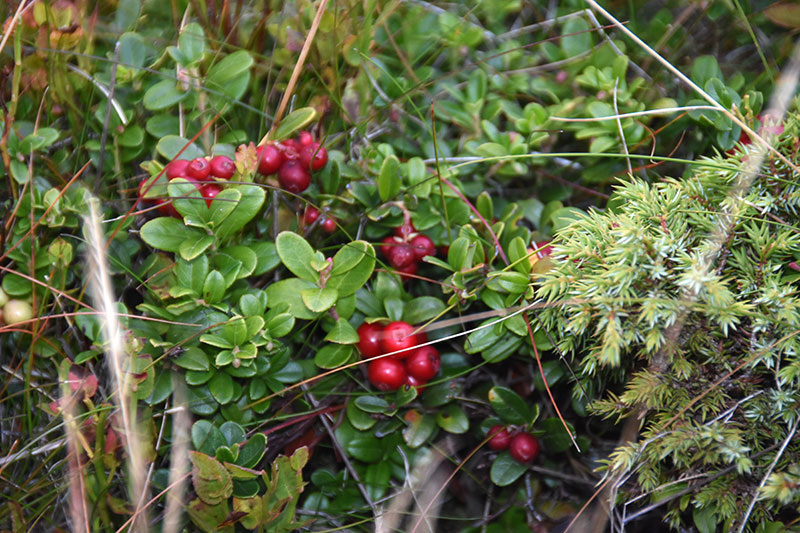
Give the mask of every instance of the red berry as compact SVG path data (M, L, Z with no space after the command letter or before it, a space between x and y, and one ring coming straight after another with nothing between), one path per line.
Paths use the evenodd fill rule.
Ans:
M529 433L521 432L513 436L510 443L510 454L516 461L524 463L532 461L539 453L539 444L538 439Z
M400 268L396 268L396 272L402 274L415 275L418 270L418 263L415 261L408 265ZM402 281L407 281L411 277L407 276L402 276Z
M423 391L426 387L425 386L427 382L414 377L409 374L407 376L404 384L410 387L417 388L419 392Z
M222 179L230 179L235 174L236 168L234 161L228 157L223 155L216 155L210 161L210 171L211 175Z
M321 223L322 228L326 233L333 234L338 228L335 219L328 217L324 217Z
M378 246L378 248L382 255L388 259L389 255L389 251L394 247L394 245L401 243L397 238L392 236L384 237L381 242L382 244Z
M175 218L182 218L178 211L173 207L171 199L158 205L158 210L162 215Z
M388 353L412 348L420 343L417 335L413 334L415 327L403 321L396 321L390 323L384 328L381 346L383 353ZM413 353L409 350L396 354L393 356L399 359L405 358Z
M305 225L311 225L316 221L320 214L319 210L312 206L307 206L305 211L303 220Z
M307 189L311 181L310 173L296 160L287 160L281 166L278 172L278 180L281 186L287 191L296 194L300 193Z
M414 248L406 244L400 244L400 245L389 247L387 254L389 264L395 268L402 268L407 266L412 263L416 262L417 259Z
M186 169L186 175L200 181L206 180L210 176L211 168L209 161L204 158L196 158L190 162Z
M274 174L279 170L284 161L283 154L272 144L267 144L257 148L258 172L266 176Z
M222 187L216 184L212 183L204 186L200 189L200 191L208 207L210 207L214 198L222 191Z
M407 375L402 362L389 356L370 362L368 368L368 377L373 386L380 390L386 391L391 390L397 390L405 383Z
M488 433L489 437L488 445L492 450L501 451L508 448L512 439L511 433L509 431L504 425L496 425L491 427Z
M313 142L313 138L311 134L307 131L299 131L296 141L301 147L309 145Z
M417 260L429 255L433 256L436 252L436 248L432 240L427 236L423 234L419 234L412 238L410 242L414 250Z
M407 241L410 235L416 232L416 230L412 222L408 221L410 222L406 225L405 223L398 227L394 227L394 234L398 237L402 239L403 241Z
M327 164L328 158L328 154L325 148L318 143L312 143L305 146L300 150L299 155L300 160L304 167L305 168L309 168L314 171L317 171L321 169Z
M538 250L536 255L541 259L548 256L552 254L553 246L549 245L551 241L547 240L546 241L534 242L534 249Z
M137 190L138 197L142 206L146 206L155 203L155 198L145 198L145 194L156 185L150 187L149 182L150 178L146 176L140 183Z
M441 366L441 362L439 353L433 346L424 346L419 348L406 358L405 362L407 373L417 379L426 382L436 376Z
M187 175L187 168L191 161L183 159L178 159L174 160L167 164L165 171L166 175L168 179L172 179L178 177L182 177Z
M294 139L286 139L280 143L285 159L297 159L301 146L299 142Z
M358 349L365 358L369 358L377 356L383 353L381 347L381 339L383 327L380 323L371 323L363 322L357 330L359 337L359 341L357 345Z

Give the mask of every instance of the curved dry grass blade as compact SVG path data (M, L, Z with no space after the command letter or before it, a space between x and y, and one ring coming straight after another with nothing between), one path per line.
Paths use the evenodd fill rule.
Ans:
M131 482L130 500L136 506L134 513L138 512L138 502L145 489L146 462L139 439L139 433L136 421L135 406L136 399L130 395L129 368L129 356L124 349L123 336L117 314L117 307L111 283L105 252L105 244L100 220L99 201L95 197L88 200L89 214L84 218L88 253L88 268L87 283L89 291L95 301L102 320L102 331L106 346L106 361L114 378L117 391L115 397L122 415L128 459L128 471ZM148 532L148 520L146 515L138 521L137 531ZM132 528L137 524L134 520Z
M273 120L271 130L261 140L258 144L263 145L278 126L291 97L303 66L320 23L323 14L328 4L328 0L322 0L318 8L308 34L304 43L288 84Z

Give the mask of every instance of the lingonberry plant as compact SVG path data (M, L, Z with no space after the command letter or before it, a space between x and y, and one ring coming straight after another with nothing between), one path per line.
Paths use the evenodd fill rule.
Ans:
M391 530L525 531L602 529L607 515L613 531L637 529L644 520L697 531L776 531L796 526L799 492L797 319L797 115L763 103L789 54L796 24L786 3L610 4L608 13L595 2L410 2L306 1L221 3L30 1L3 4L0 160L4 179L0 241L0 493L0 529L216 531ZM776 148L756 170L761 144L756 132Z

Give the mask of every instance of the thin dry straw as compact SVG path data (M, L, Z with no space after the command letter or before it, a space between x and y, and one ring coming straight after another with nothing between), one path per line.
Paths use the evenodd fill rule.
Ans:
M131 396L130 369L130 356L125 351L122 333L118 318L117 305L111 283L105 251L105 242L99 210L99 199L90 196L88 202L89 214L84 218L87 247L87 287L99 313L106 350L106 361L114 379L117 390L115 397L121 412L125 436L123 440L127 449L128 471L131 482L131 491L129 497L134 507L134 517L138 512L140 499L146 489L144 481L147 470L146 463L139 440L138 426L131 408L135 406L136 398ZM131 524L131 529L144 532L148 531L148 520L145 512L144 518Z
M183 522L181 518L184 505L184 496L187 492L184 488L186 481L186 473L189 469L188 455L190 434L191 419L185 406L186 402L186 394L183 382L177 378L173 378L173 396L175 404L172 432L172 446L170 456L169 487L173 487L167 494L167 502L164 522L163 533L178 533Z

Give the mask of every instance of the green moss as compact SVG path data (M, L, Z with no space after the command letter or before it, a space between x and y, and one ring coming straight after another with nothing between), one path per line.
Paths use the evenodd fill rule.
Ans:
M577 362L585 390L606 390L605 396L590 399L594 414L617 419L631 414L644 415L638 441L618 448L609 458L608 470L619 475L636 472L624 488L630 497L647 492L650 503L662 501L673 528L688 520L686 510L709 511L720 528L736 528L745 515L752 530L770 520L796 519L800 486L793 484L800 459L800 438L792 438L800 411L800 304L797 273L788 265L800 257L800 176L771 153L751 183L742 176L743 161L755 153L752 144L743 153L699 161L689 177L650 184L636 179L619 187L620 207L612 212L591 211L558 233L555 254L557 267L544 275L537 295L551 302L564 301L565 305L548 309L542 318L558 340L559 348ZM799 115L790 115L775 146L790 159L795 159ZM743 183L749 187L739 194L735 190Z

